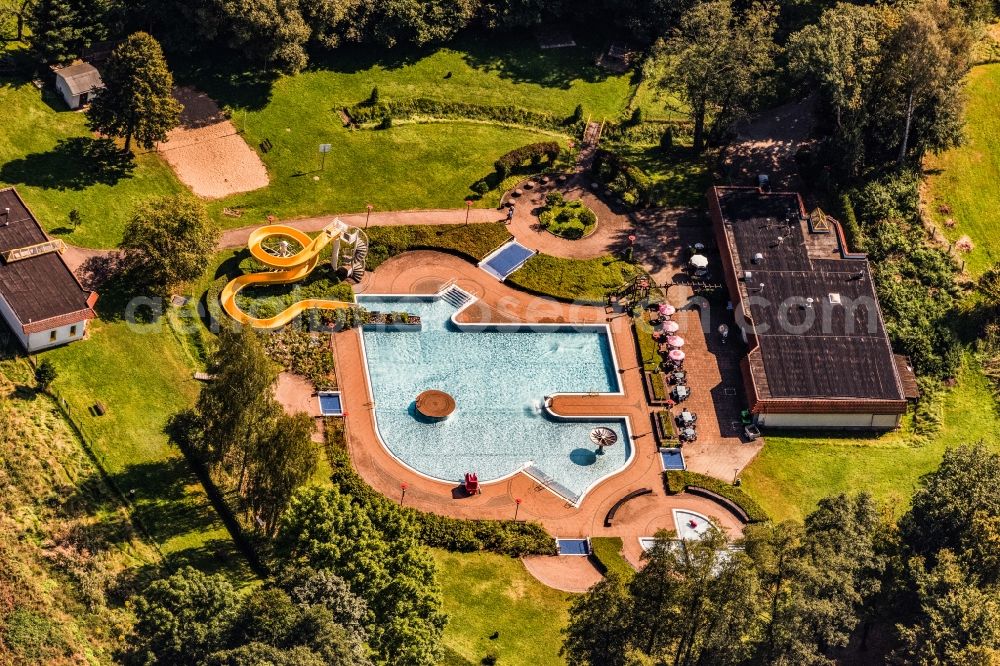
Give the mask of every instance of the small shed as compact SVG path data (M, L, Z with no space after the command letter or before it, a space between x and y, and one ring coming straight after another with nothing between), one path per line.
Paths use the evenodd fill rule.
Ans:
M90 102L98 90L104 87L100 74L96 68L89 63L81 61L55 71L56 87L70 108L75 110L81 108Z

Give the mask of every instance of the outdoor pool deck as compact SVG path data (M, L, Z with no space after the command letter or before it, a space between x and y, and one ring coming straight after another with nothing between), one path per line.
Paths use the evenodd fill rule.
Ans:
M629 319L625 316L606 313L603 308L565 304L524 294L496 281L475 266L451 255L421 250L394 257L366 277L358 291L377 294L434 294L450 281L480 299L459 314L459 321L491 323L607 323L619 365L621 395L607 397L608 416L628 418L632 426L633 459L622 471L596 485L576 508L522 473L483 486L483 494L467 498L457 485L439 482L420 475L405 467L381 445L377 434L359 331L345 331L335 334L335 353L347 424L347 440L354 466L370 485L388 497L399 497L402 482L407 485L405 503L423 510L464 518L514 518L515 498L523 500L517 517L542 522L550 532L564 537L614 535L635 541L660 529L673 529L671 509L686 507L717 518L729 531L739 533L739 521L711 501L687 496L665 497L661 474L661 463L652 431L651 408L647 405ZM731 480L734 469L746 466L760 449L721 434L728 426L714 424L714 402L725 396L717 376L719 363L698 328L686 331L689 368L713 367L702 380L712 386L693 386L704 402L689 406L700 413L698 446L684 448L689 469ZM623 496L642 487L654 492L623 507L611 528L603 527L604 514ZM554 408L595 410L594 403L574 407L568 397ZM697 324L697 312L683 313ZM736 367L736 349L732 349L732 365ZM637 514L640 505L648 509Z

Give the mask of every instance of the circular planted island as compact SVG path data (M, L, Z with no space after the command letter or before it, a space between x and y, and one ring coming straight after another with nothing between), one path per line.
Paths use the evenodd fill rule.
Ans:
M423 416L430 419L444 419L454 412L456 405L454 398L441 390L424 390L417 398L415 403L417 411Z

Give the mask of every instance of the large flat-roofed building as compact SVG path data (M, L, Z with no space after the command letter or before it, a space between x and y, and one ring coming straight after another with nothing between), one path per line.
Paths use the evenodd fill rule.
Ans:
M748 352L741 365L750 410L759 425L767 427L889 429L897 427L910 399L916 398L916 380L905 359L894 354L884 326L866 256L849 252L840 224L818 211L808 214L798 193L768 192L748 187L713 187L708 194L710 214L723 265L725 281Z
M88 321L96 317L93 308L98 294L84 289L60 254L65 247L62 241L50 239L14 189L0 189L0 314L26 350L32 352L83 338Z

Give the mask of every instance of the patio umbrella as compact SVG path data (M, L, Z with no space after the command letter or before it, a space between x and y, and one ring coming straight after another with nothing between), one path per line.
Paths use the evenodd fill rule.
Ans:
M691 266L701 269L708 267L708 258L700 254L696 254L691 257L690 262Z
M668 356L671 360L679 362L685 360L685 354L682 350L678 349L674 349L669 352Z
M614 445L618 439L617 433L612 429L605 427L599 427L593 429L590 433L590 438L592 442L598 445L598 454L604 454L603 447Z
M675 321L671 320L667 320L660 324L659 328L663 332L672 334L677 332L680 328L679 324Z
M669 337L668 336L667 341L668 345L674 348L679 348L684 346L685 342L683 338L677 335L673 335Z
M663 303L659 305L658 310L661 315L667 316L671 316L676 312L676 308L668 303Z

